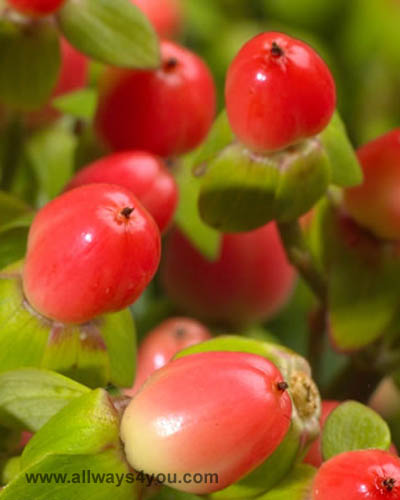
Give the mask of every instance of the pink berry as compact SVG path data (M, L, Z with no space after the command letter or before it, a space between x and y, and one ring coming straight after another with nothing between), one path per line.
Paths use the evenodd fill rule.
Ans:
M290 426L292 406L286 385L277 367L264 358L250 354L234 352L208 352L188 356L172 362L153 374L131 402L122 418L121 433L128 461L133 468L149 473L176 474L177 482L170 485L177 489L195 493L207 493L224 488L244 476L271 455L284 438ZM188 484L183 479L185 473L194 474L203 474L211 472L218 475L218 483L205 480Z
M92 183L107 183L119 185L131 191L151 214L162 232L168 227L174 215L178 200L178 188L174 178L160 158L142 151L132 151L109 155L93 163L77 173L67 187L69 189Z
M188 314L211 320L230 324L253 322L271 317L286 303L292 291L295 275L294 271L287 261L275 224L271 223L261 228L247 233L223 235L221 251L217 260L210 261L200 254L184 236L177 230L171 232L165 249L162 271L163 284L169 296Z
M133 396L152 373L166 365L173 357L178 352L188 347L202 342L211 338L209 330L199 322L189 318L172 318L165 321L147 335L139 349L138 356L138 367L134 385L132 389L125 391L127 395Z
M16 10L25 15L33 17L41 17L53 14L62 7L66 0L7 0L8 3Z
M101 83L99 101L95 123L99 135L110 148L117 151L133 149L145 150L163 157L182 154L196 147L206 136L212 124L215 112L216 101L215 88L211 73L203 61L192 52L169 41L163 41L161 45L162 63L159 69L151 71L143 71L109 68L106 72Z
M364 180L361 185L345 190L344 204L350 216L359 224L372 232L375 236L385 239L400 240L400 127L366 144L358 150L358 157L363 169Z
M183 14L181 2L180 0L130 0L135 4L146 14L154 28L160 37L165 38L173 38L178 34L181 28Z
M317 474L313 486L312 500L383 500L400 500L400 459L383 450L361 450L343 453L334 457L322 465Z
M335 110L336 100L335 84L328 67L316 52L306 44L282 33L268 32L257 36L245 44L233 61L228 72L225 90L227 112L231 126L240 141L253 150L260 152L268 152L282 149L321 132L328 124Z
M74 189L53 200L37 213L29 233L27 254L23 274L23 286L25 294L31 306L44 316L67 323L83 323L103 313L121 310L134 302L151 280L158 266L160 255L160 234L155 222L131 192L118 186L103 184L92 184Z

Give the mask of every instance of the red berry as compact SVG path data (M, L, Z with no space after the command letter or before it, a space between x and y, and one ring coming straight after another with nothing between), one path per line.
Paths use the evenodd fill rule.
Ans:
M164 231L170 223L174 215L178 199L178 188L173 177L161 159L148 153L140 151L132 151L110 155L103 158L86 167L77 174L68 185L67 190L86 184L95 183L107 183L119 185L128 189L134 194L154 218L159 227L160 231Z
M165 321L147 335L139 349L138 356L138 368L133 388L124 392L128 395L133 396L151 374L164 366L171 360L176 353L188 347L202 342L211 338L209 330L200 323L192 319L186 318L172 318Z
M400 459L383 450L362 450L343 453L334 457L322 465L314 480L312 500L331 500L335 499L352 500L360 500L364 499L373 500L400 500Z
M286 258L275 224L271 223L259 229L246 233L223 235L222 246L219 258L213 262L202 256L178 230L171 232L165 251L162 271L162 280L167 293L183 310L192 315L225 323L246 323L268 318L279 310L288 299L292 289L295 275Z
M135 4L146 14L159 36L163 38L173 38L179 33L182 22L182 6L179 0L130 0Z
M240 141L253 150L263 152L279 150L321 132L329 122L335 109L336 94L334 81L327 65L313 49L304 43L281 33L269 32L257 36L245 44L229 67L225 90L227 112L231 126Z
M292 404L279 370L266 359L252 354L233 352L206 352L185 357L172 362L153 374L131 402L123 416L121 428L121 435L129 464L136 469L149 473L177 474L177 482L171 485L176 489L197 493L206 493L221 489L238 480L265 460L277 448L289 429L291 418ZM183 479L184 474L203 474L211 472L218 475L218 483L203 482L186 484Z
M61 8L65 1L66 0L7 0L8 3L15 9L21 13L33 17L40 17L49 15L54 13Z
M103 184L92 184L74 189L56 198L39 211L34 220L29 233L27 254L23 274L24 292L30 304L44 316L67 323L79 323L88 321L103 313L121 310L133 302L150 282L158 266L160 255L160 234L155 222L131 192L118 186Z
M321 435L313 442L304 460L304 462L319 468L323 462L321 446ZM321 414L320 421L321 430L322 432L326 420L332 411L340 405L340 401L331 401L327 400L322 402Z
M345 207L352 218L359 224L372 232L375 236L387 239L400 239L400 127L366 144L358 150L358 157L362 166L365 181L360 185L346 190L344 198Z
M211 126L215 112L215 87L210 71L202 60L192 52L169 41L163 41L161 45L162 63L159 69L152 71L139 71L111 68L106 71L102 81L96 118L96 126L99 136L114 150L142 149L164 157L181 154L195 148L206 136Z

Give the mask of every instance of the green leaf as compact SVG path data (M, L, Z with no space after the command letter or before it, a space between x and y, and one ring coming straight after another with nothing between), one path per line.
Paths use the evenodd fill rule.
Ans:
M197 202L201 185L201 180L192 174L192 160L188 156L180 165L175 177L179 187L179 202L175 218L176 223L185 235L199 252L201 252L208 260L216 260L219 254L221 241L221 235L202 221L199 215Z
M328 276L329 333L334 346L339 350L347 352L360 349L370 344L382 336L384 332L390 325L397 310L400 291L400 262L395 248L371 238L338 209L333 204L326 203L319 205L312 230L313 250L318 253L324 269Z
M0 484L4 484L4 485L8 483L18 475L20 471L20 459L19 455L14 457L10 458L6 463L1 473L1 475Z
M167 487L163 487L160 491L153 496L151 496L151 500L201 500L204 498L193 494L183 492Z
M109 359L110 371L109 382L122 387L131 387L133 382L136 369L136 347L137 347L135 326L133 320L132 315L129 309L126 309L117 313L105 315L99 319L101 334L105 342Z
M116 450L108 450L96 455L78 455L72 456L63 454L46 456L41 461L22 471L6 487L0 495L3 500L66 500L76 499L115 500L138 500L137 486L129 482L129 468L121 458L120 452ZM57 476L48 476L51 474L57 474ZM36 482L32 479L36 478Z
M3 191L0 191L0 231L2 230L4 225L24 215L32 210L26 203L12 195L7 193Z
M44 370L32 369L27 368L8 372L0 374L0 423L8 427L36 432L54 415L73 400L88 392L88 388L74 381L56 373Z
M260 497L256 500L309 500L311 493L312 483L317 470L313 467L308 465L302 464L293 469L293 471L280 483L276 487Z
M69 0L59 12L58 17L59 24L64 35L78 50L101 62L115 66L131 68L156 68L160 63L158 39L149 21L142 11L129 0Z
M331 121L324 131L319 136L329 158L332 171L332 183L342 187L347 187L356 185L362 182L362 171L355 152L347 135L347 132L338 112L336 112Z
M208 162L216 156L226 147L234 141L235 137L230 127L226 111L224 109L220 114L215 121L206 139L199 148L196 149L190 156L192 162L195 168L201 169L202 164Z
M0 230L0 269L12 264L15 260L22 259L26 253L27 241L29 227L17 227L13 228Z
M71 115L78 118L90 120L94 117L97 103L97 92L93 89L85 89L72 92L53 99L52 106L62 113Z
M349 401L342 404L331 413L325 423L322 436L322 451L324 459L327 460L341 453L354 450L367 449L379 449L388 450L391 443L391 436L389 428L385 421L375 412L371 409L355 401Z
M77 140L75 136L70 132L58 127L52 127L47 129L39 131L31 137L26 145L26 156L37 178L39 188L38 203L42 205L57 196L72 176L74 169L74 163Z
M24 449L21 460L21 468L30 467L44 458L48 455L56 455L60 454L71 455L95 455L102 452L108 447L114 447L119 449L119 416L111 401L107 392L102 389L97 389L75 399L53 416L32 438Z
M45 21L32 24L15 24L3 19L0 23L0 100L12 107L24 110L29 110L37 108L46 103L50 97L57 81L60 64L59 33L52 23Z

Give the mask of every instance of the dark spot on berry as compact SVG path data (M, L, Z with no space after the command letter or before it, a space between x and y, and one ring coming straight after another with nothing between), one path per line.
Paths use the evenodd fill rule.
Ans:
M175 335L177 339L181 339L185 337L186 335L186 331L184 327L180 326L181 327L177 327L175 331Z
M178 64L178 60L176 58L172 57L170 57L164 62L163 67L164 71L169 72L176 68Z
M274 40L271 45L271 52L272 56L277 57L281 57L284 55L284 51Z
M289 387L288 383L284 381L282 381L277 384L277 386L278 390L283 392L284 391L288 389Z
M134 208L132 207L125 207L120 211L121 215L127 219L131 218L130 217L130 216L134 210Z
M386 478L388 479L383 480L382 484L388 492L390 492L392 491L394 487L396 482L395 479L391 478Z

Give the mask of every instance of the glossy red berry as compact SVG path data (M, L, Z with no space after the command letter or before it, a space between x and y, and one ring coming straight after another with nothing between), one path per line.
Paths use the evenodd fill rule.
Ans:
M363 170L364 180L361 185L345 190L344 205L351 217L359 224L372 232L375 236L385 239L400 240L400 127L366 144L358 150L358 156Z
M11 6L16 10L25 15L33 17L40 17L49 15L54 13L62 7L66 0L7 0L10 6Z
M53 200L38 212L29 232L28 247L23 273L23 288L30 305L44 316L67 323L81 323L107 312L117 311L126 307L138 297L151 280L158 266L160 255L160 234L155 222L131 192L118 186L103 184L92 184L74 189Z
M154 218L161 232L167 228L173 218L178 200L178 188L174 178L161 159L151 154L140 151L133 151L112 154L95 162L78 172L68 185L68 189L91 183L107 183L119 185L128 189L134 194Z
M177 482L171 485L176 489L197 493L206 493L224 488L239 479L265 460L278 446L288 431L291 419L292 404L280 371L270 362L259 356L235 352L206 352L185 357L172 362L153 374L132 401L123 415L121 433L128 461L133 468L149 473L176 474ZM185 473L194 474L203 474L211 472L218 475L218 482L202 480L188 484L183 479Z
M135 4L146 14L158 35L163 38L174 38L180 31L183 19L181 0L131 0Z
M223 235L220 255L216 261L210 261L200 254L178 230L171 231L165 250L163 264L161 271L163 285L169 296L188 314L223 323L246 323L268 318L277 312L288 300L293 286L295 274L287 260L275 224L271 223L259 229L246 233Z
M100 86L99 102L95 122L98 134L109 147L114 150L140 149L165 157L182 154L196 147L206 136L211 126L214 117L216 100L214 83L210 71L202 60L192 52L169 41L163 41L161 45L162 63L159 69L151 71L138 71L110 68L106 71Z
M178 352L188 347L210 339L211 335L208 329L199 322L189 318L171 318L163 322L146 336L139 349L137 363L138 366L134 385L132 389L125 391L127 395L133 396L152 373L166 365L173 357Z
M304 462L309 464L315 467L319 468L323 462L321 446L321 435L312 443L306 456ZM340 401L332 401L326 400L322 402L321 414L320 419L321 433L328 417L332 411L340 405Z
M304 43L281 33L269 32L257 36L245 44L239 52L229 68L225 87L226 107L231 126L238 139L251 149L260 152L268 152L282 149L321 132L329 122L335 109L336 101L336 94L334 81L327 65L313 49Z
M343 453L334 457L322 465L318 472L314 481L313 488L312 500L330 500L334 499L353 500L400 500L400 459L383 450L362 450Z

